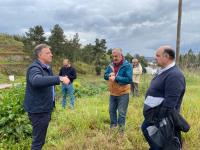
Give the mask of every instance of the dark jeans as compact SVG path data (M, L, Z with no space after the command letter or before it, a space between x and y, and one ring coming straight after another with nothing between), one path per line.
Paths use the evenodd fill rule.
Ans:
M129 101L129 94L125 94L121 96L112 96L111 94L110 99L109 109L110 117L110 124L111 128L113 126L117 126L118 123L119 126L123 126L125 125L126 115L127 110ZM117 110L118 112L118 118L117 115Z
M49 112L45 112L47 113L28 113L29 118L31 122L33 130L32 133L32 143L31 150L41 150L43 145L44 145L47 131L48 126L51 118L51 113Z
M147 127L152 126L150 125L154 125L155 124L148 123L148 122L144 120L144 121L141 127L143 134L150 147L150 149L148 150L162 150L162 148L160 148L152 142L148 134ZM175 134L178 138L180 142L181 146L182 146L181 136L181 132L179 131L175 131Z

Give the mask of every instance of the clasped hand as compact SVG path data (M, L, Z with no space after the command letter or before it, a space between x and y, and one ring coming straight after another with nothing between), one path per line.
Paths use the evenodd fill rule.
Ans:
M109 80L114 82L115 81L115 77L116 77L114 73L113 72L109 74Z
M65 83L67 86L70 82L70 78L69 80L68 76L63 76L65 77L60 77L60 79L64 85Z

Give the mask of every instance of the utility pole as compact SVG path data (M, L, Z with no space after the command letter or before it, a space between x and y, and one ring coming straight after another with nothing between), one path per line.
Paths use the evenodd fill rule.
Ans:
M181 29L181 24L182 10L182 0L179 0L178 7L178 17L177 28L177 32L176 47L176 63L179 64L180 50L180 43Z

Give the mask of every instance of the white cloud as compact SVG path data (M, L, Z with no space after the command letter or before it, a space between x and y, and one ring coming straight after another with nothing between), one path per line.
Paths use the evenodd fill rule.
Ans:
M80 37L80 41L82 44L93 43L96 38L105 38L109 48L116 47L121 47L126 52L135 53L154 56L154 50L162 44L172 44L175 48L176 36L176 31L177 13L178 1L170 0L101 0L56 0L22 0L18 1L14 0L5 0L0 2L0 9L1 17L0 32L4 32L12 34L18 34L23 33L35 25L42 25L47 35L50 35L50 29L52 29L55 24L59 24L63 29L67 37L73 37L74 34L78 32ZM200 32L199 28L200 24L200 3L196 1L187 0L183 2L182 30L181 47L184 51L189 48L198 49L199 47L199 39Z

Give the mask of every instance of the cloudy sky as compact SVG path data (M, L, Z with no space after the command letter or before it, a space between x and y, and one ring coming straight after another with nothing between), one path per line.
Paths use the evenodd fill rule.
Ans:
M105 38L107 41L107 48L121 47L125 53L128 52L132 54L138 54L146 56L153 56L156 48L164 44L169 44L175 47L176 39L177 14L178 0L33 0L0 0L0 33L17 34L24 34L31 27L38 25L42 25L45 31L46 35L48 35L55 24L59 24L65 32L67 38L71 38L75 33L79 33L80 40L82 44L94 43L96 38ZM190 47L197 52L200 51L200 5L199 0L183 0L183 5L181 41L181 51L185 53Z

